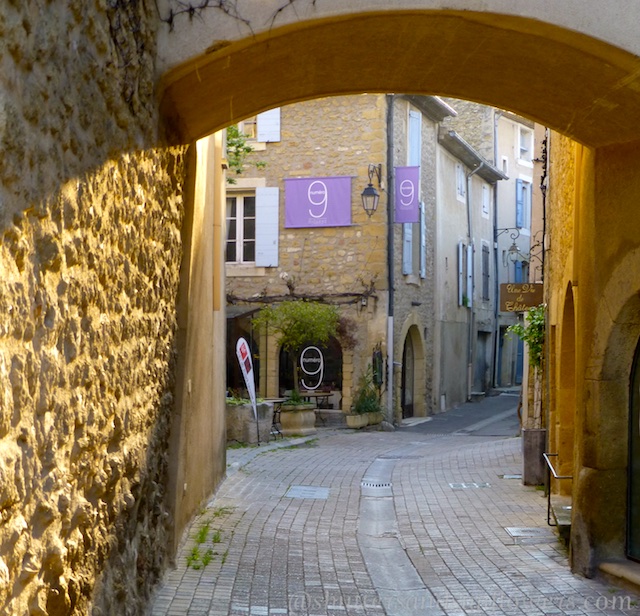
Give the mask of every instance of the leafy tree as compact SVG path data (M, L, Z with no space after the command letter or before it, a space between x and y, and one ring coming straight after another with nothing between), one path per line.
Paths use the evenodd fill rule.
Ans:
M264 328L276 334L282 348L291 354L293 361L293 373L294 391L299 392L298 377L298 355L303 345L310 341L319 344L325 343L333 336L337 334L339 319L338 311L335 306L320 303L301 300L289 300L278 304L265 307L260 312L253 320L255 326L259 329Z

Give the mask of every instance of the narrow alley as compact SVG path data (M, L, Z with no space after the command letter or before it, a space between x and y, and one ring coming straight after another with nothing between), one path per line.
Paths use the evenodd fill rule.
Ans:
M479 404L469 404L427 421L405 425L393 433L321 429L315 438L279 440L260 447L233 449L227 451L228 474L217 494L193 521L184 536L175 567L167 572L157 591L150 613L155 616L318 614L458 615L469 614L638 614L640 597L606 583L573 575L568 569L567 552L546 520L546 501L543 490L522 485L521 439L517 437L516 397L502 395Z

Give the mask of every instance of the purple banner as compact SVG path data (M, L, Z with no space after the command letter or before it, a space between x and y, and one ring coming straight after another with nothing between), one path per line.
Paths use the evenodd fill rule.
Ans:
M420 166L413 166L411 167L395 167L395 222L400 223L412 223L419 222L419 178Z
M285 178L285 228L322 227L345 226L351 225L351 177L347 176L337 177L295 178Z

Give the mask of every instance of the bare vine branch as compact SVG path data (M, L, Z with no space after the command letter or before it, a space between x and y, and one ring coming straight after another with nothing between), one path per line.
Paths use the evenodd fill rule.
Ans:
M253 32L250 21L242 16L238 8L238 0L202 0L198 3L192 3L181 0L172 0L173 7L169 8L168 14L163 16L158 5L158 1L156 0L156 9L161 21L168 24L170 31L173 31L176 18L186 14L191 21L195 18L202 19L202 13L207 9L216 9L246 25L253 34Z
M365 289L361 292L323 293L316 294L302 293L296 293L294 281L285 280L288 287L289 293L285 294L271 295L267 295L267 290L266 288L259 294L248 297L241 297L231 293L227 293L227 300L228 304L270 304L277 303L294 299L337 305L357 304L370 298L377 299L374 279L367 284L361 281Z
M155 0L156 4L156 8L161 21L168 24L170 31L173 31L176 18L183 15L187 15L189 19L198 18L202 19L202 15L203 11L210 8L217 9L246 25L253 34L253 29L250 20L242 16L238 8L238 0L202 0L198 3L185 2L184 0L171 0L175 7L169 9L168 14L163 16L158 6L158 0ZM315 7L317 0L287 0L275 10L270 19L270 28L273 28L280 14L288 8L293 8L294 12L296 6L300 1L309 2Z

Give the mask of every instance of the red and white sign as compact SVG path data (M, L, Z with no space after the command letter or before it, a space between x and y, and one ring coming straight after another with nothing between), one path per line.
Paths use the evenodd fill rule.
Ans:
M257 415L256 400L255 385L253 369L250 346L244 338L239 338L236 347L236 352L237 356L253 408L254 416L257 423Z

